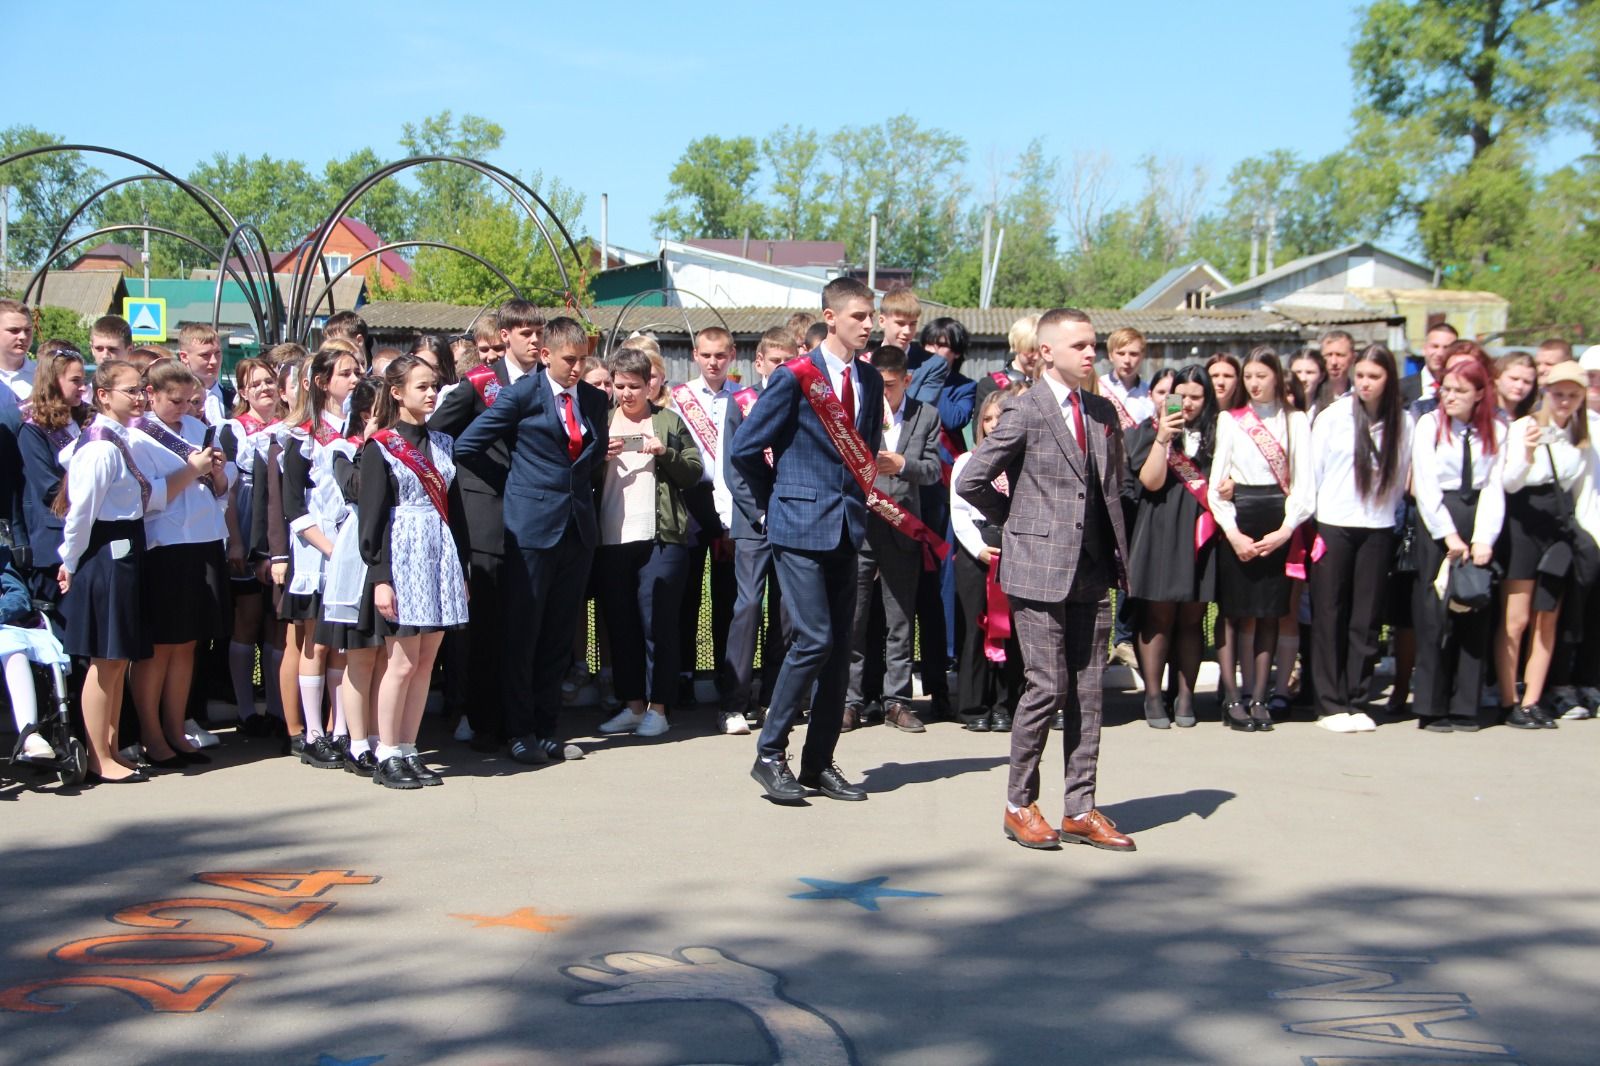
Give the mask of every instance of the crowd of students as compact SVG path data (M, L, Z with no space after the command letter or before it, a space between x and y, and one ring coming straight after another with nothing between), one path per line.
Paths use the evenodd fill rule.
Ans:
M783 362L818 348L824 324L800 313L760 338L750 386L736 380L734 337L715 326L694 336L695 380L670 386L658 345L638 335L602 362L580 324L515 300L479 320L472 336L371 350L358 315L333 315L315 352L281 343L220 380L221 340L209 326L184 326L175 349L134 345L121 318L96 321L87 358L66 340L42 339L31 360L31 309L0 300L0 481L12 519L5 622L48 604L70 655L92 782L123 783L208 761L196 675L226 663L244 736L278 737L294 759L406 790L443 783L416 745L438 659L457 741L528 764L582 758L555 720L563 695L588 682L591 598L608 734L665 734L695 666L702 588L708 589L721 731L745 735L759 722L794 623L780 597L761 511L728 451L769 376ZM1334 733L1375 729L1367 701L1386 625L1398 668L1389 710L1411 709L1428 731L1475 731L1486 680L1508 726L1545 729L1600 708L1600 609L1588 592L1600 567L1591 409L1600 409L1600 347L1576 361L1562 341L1497 361L1444 325L1429 330L1420 373L1403 378L1391 352L1336 331L1286 356L1266 347L1141 376L1146 339L1127 328L1105 338L1110 372L1090 386L1114 404L1126 438L1123 502L1130 547L1113 655L1137 665L1148 725L1193 727L1209 606L1214 605L1221 722L1240 732L1270 732L1300 697ZM897 508L871 508L857 567L844 732L876 723L917 734L927 718L958 718L974 731L1009 731L1022 684L1021 654L997 580L1001 531L952 490L971 452L1039 373L1033 318L1014 324L1009 364L974 381L961 372L970 337L951 317L923 323L915 295L898 288L876 310L881 340L867 356L882 381L884 417L873 486ZM24 760L55 756L31 724L37 702L12 624L0 646ZM549 481L529 480L541 448L559 459ZM1474 572L1496 582L1494 595L1473 594ZM930 710L910 709L916 671ZM946 678L959 646L955 700Z

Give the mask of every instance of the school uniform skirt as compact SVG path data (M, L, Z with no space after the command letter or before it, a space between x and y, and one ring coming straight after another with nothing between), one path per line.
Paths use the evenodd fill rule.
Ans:
M1551 545L1568 537L1566 522L1572 505L1563 491L1553 484L1529 486L1506 495L1505 526L1496 545L1496 557L1501 565L1504 581L1530 581L1536 579L1539 559Z
M292 551L287 561L287 571L277 606L277 616L280 620L289 622L320 621L322 616L321 594L295 594L288 591L294 581L294 561Z
M143 629L142 601L143 586L142 571L145 555L145 533L143 520L94 522L86 550L80 558L69 589L62 600L63 644L69 654L96 659L135 660L150 657L151 641Z
M1292 582L1284 572L1289 550L1287 543L1269 555L1246 561L1240 560L1224 537L1215 549L1217 601L1219 612L1225 618L1279 618L1288 612ZM1286 496L1277 486L1239 486L1235 487L1233 501L1238 529L1246 536L1256 540L1275 531L1283 524Z
M225 550L221 541L165 545L146 550L144 571L144 629L152 644L180 644L192 641L206 642L226 636L231 628L232 601Z

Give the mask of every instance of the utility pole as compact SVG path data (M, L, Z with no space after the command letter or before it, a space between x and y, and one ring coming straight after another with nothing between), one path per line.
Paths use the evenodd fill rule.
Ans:
M980 307L987 306L987 273L991 250L992 230L994 213L992 207L985 212L982 239L982 244L980 264L980 288L979 301Z
M149 247L150 237L148 208L143 211L144 224L146 228L142 231L143 243L141 257L143 272L143 294L147 299L150 294L150 254ZM225 269L225 264L219 264L219 270Z
M871 214L869 221L869 243L866 285L870 288L876 288L875 282L878 228L878 222L876 214Z
M600 200L600 258L599 271L607 270L609 264L608 249L608 193L602 193Z
M1277 210L1275 202L1268 204L1267 211L1266 224L1265 271L1270 273L1274 268L1274 248L1276 236L1276 216Z

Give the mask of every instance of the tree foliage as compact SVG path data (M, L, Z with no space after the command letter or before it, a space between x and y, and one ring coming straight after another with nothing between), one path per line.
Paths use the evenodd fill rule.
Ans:
M77 204L105 180L103 172L86 164L80 153L72 152L39 155L0 167L0 183L11 188L11 217L8 235L9 266L35 266L48 251L58 231ZM66 143L59 137L26 125L14 125L0 132L0 158L28 149Z

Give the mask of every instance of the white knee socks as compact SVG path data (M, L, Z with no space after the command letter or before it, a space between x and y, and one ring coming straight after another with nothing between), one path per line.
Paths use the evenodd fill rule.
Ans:
M322 675L309 676L301 674L298 678L303 719L305 724L305 739L310 741L324 735L322 705L324 679Z

